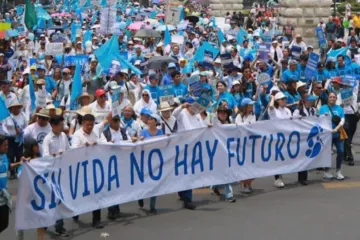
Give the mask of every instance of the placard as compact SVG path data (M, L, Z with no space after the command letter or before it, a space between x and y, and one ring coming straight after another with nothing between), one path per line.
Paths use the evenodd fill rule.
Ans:
M261 85L263 85L267 83L271 80L271 76L267 73L263 72L265 73L262 73L258 74L257 78L257 82Z
M170 24L175 26L176 25L180 22L181 9L178 7L182 5L183 4L176 2L171 2L169 1L167 6L165 16L165 20L166 24Z
M165 85L163 86L159 86L158 95L161 103L162 102L169 102L170 105L174 104L174 90L172 86L173 85Z
M352 104L353 98L353 89L351 88L347 88L345 89L341 89L340 94L341 94L342 104L345 106L350 106Z
M313 52L312 51L309 55L309 56L305 71L305 78L307 81L311 81L315 78L317 71L317 65L319 61L320 57L319 55Z
M200 77L199 74L195 74L191 76L190 76L187 80L188 85L191 91L194 96L199 97L201 95L203 87L200 81Z
M270 48L269 50L265 44L260 44L259 47L258 52L259 50L259 59L260 59L266 62L270 59L269 58Z
M57 55L62 55L64 51L63 43L57 42L53 42L55 43L47 43L46 46L45 54L48 55L56 56Z
M229 69L233 67L234 65L233 66L233 61L231 55L231 53L223 53L225 54L220 54L220 57L222 65L224 68Z
M320 47L322 47L326 44L326 40L324 32L322 27L317 27L316 30L316 35L317 35Z

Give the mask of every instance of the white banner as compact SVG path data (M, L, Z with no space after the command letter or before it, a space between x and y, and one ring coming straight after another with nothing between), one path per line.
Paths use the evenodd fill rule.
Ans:
M189 189L236 182L241 180L297 172L315 168L331 166L331 144L332 138L330 117L321 116L302 119L269 121L262 121L247 126L226 125L219 127L206 128L183 132L169 136L157 137L136 143L126 142L120 145L99 145L71 150L58 157L47 157L32 161L24 166L21 174L16 206L16 229L29 229L53 225L57 219L69 218L73 216L118 204Z

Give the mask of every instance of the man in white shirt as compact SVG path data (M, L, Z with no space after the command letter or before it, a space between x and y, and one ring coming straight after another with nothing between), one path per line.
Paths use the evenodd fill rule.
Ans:
M295 38L295 40L293 40L289 47L291 51L292 55L292 56L295 60L299 60L300 59L300 55L306 51L307 50L307 46L306 45L302 40L302 36L299 34L297 34Z
M82 126L79 130L75 132L72 138L72 148L79 148L85 146L87 147L92 145L96 145L99 139L99 135L95 130L94 132L95 121L95 117L91 114L87 114L83 116L82 121ZM100 229L104 227L101 223L101 210L99 209L92 212L92 226L97 229ZM80 216L76 216L72 218L76 221L78 221L79 217Z
M96 96L96 101L95 101L89 105L91 109L93 114L94 114L96 119L95 120L96 123L99 123L103 121L107 115L112 109L111 105L109 101L107 101L107 98L106 93L104 89L98 89L95 94Z
M50 123L52 130L50 133L48 133L44 139L42 146L42 155L43 157L51 155L54 157L59 154L61 155L63 152L70 149L70 145L68 139L66 135L63 131L64 121L64 117L56 115L50 119ZM65 228L64 227L64 223L63 219L61 219L56 221L55 228L55 232L58 236L65 237L69 236Z
M130 136L126 133L126 128L121 128L120 125L120 119L119 115L117 115L112 117L109 128L108 128L101 133L100 143L105 143L118 144L122 141L125 141L130 140ZM115 205L108 208L108 219L113 220L114 220L120 217L120 209L119 205Z
M43 141L46 135L51 131L51 127L49 123L49 119L48 110L44 109L41 109L37 114L36 112L37 119L35 123L31 124L24 129L24 138L28 138L29 137L35 139L38 143L40 148L41 154L42 152L42 147Z
M174 110L173 115L176 118L178 122L178 132L195 129L204 127L203 123L200 120L197 116L191 109L191 104L195 102L195 100L190 97L186 98L185 103ZM192 190L187 190L178 193L180 197L184 202L184 207L188 209L193 210L197 207L196 206L192 201Z

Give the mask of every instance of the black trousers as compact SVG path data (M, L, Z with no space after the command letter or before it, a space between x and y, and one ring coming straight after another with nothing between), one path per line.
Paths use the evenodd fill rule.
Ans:
M299 183L301 181L307 181L308 175L308 171L301 171L303 172L298 172L298 179Z
M116 205L112 206L108 208L108 212L109 214L120 213L120 206L119 205Z
M352 153L352 149L351 145L357 128L357 123L355 114L345 114L345 123L344 127L348 137L345 141L344 144L344 156L345 161L353 161L354 159L354 157Z
M6 229L8 227L9 223L9 216L10 212L8 206L6 205L2 206L0 206L0 233Z
M357 36L359 36L360 30L360 28L355 28L355 32Z
M20 160L23 154L23 147L22 143L20 146L18 142L15 142L15 137L7 137L8 143L8 151L7 156L9 160L10 163L15 163L20 162ZM16 169L12 168L10 168L10 173L13 177L16 173Z
M92 212L92 222L95 223L100 222L101 220L101 209L99 209ZM74 220L78 220L79 216L74 216L73 218Z

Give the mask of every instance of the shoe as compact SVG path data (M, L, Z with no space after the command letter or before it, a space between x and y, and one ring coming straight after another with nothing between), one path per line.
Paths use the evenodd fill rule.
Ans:
M55 234L58 236L63 237L69 237L70 236L67 232L65 228L63 228L61 229L55 230Z
M120 218L120 213L118 212L109 212L107 218L110 220L115 220L119 218Z
M354 159L348 159L348 165L350 166L354 166L355 164L354 163Z
M157 209L153 208L151 208L150 211L151 214L157 214L158 213Z
M138 200L138 204L140 208L143 208L144 206L144 200Z
M274 181L274 183L275 187L280 188L286 187L285 186L285 185L282 180L283 179L279 178L278 179Z
M300 184L304 186L308 185L308 182L305 180L301 180L303 181L299 181Z
M221 195L218 189L219 188L215 188L214 187L213 192L216 196L220 196Z
M230 203L235 203L236 201L236 199L232 197L225 200L228 201Z
M11 180L15 180L17 178L15 174L11 174L13 175L10 175L9 179Z
M196 205L190 201L189 200L185 200L184 203L184 208L191 210L195 210L196 209Z
M245 187L241 189L241 192L246 194L250 194L252 190L251 191L250 187Z
M329 180L333 179L333 176L330 172L326 171L325 170L323 177L325 179Z
M96 229L100 229L104 228L104 227L101 222L93 222L92 225L92 227Z
M79 216L74 216L73 219L76 223L77 222L79 221Z
M340 170L336 172L336 179L339 180L344 180L345 177L343 176Z

